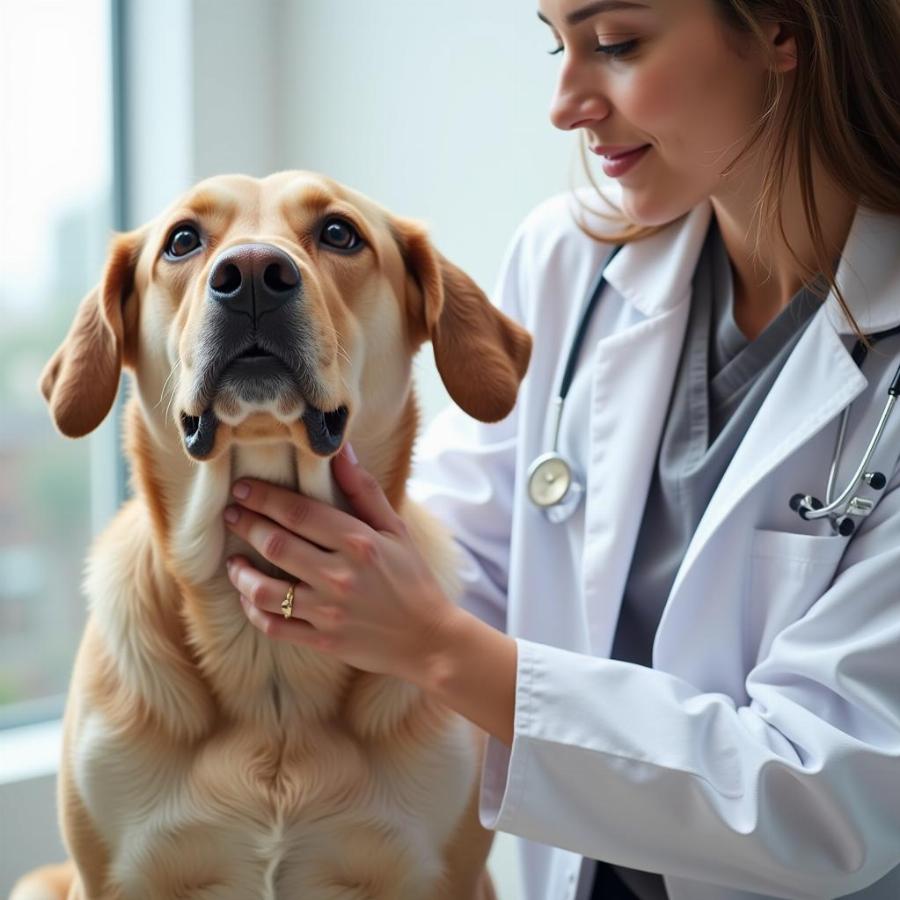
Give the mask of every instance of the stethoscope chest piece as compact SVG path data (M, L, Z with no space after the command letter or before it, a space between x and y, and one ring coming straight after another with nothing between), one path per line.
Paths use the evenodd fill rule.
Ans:
M562 502L569 490L572 483L572 472L570 466L558 453L548 452L536 458L529 467L527 481L529 498L539 507L544 508L553 506Z

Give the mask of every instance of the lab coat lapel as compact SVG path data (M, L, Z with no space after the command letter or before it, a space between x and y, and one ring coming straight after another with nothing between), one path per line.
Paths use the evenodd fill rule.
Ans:
M728 466L685 553L658 628L653 660L662 662L668 657L666 648L674 648L686 638L692 623L703 619L702 605L709 600L715 566L709 566L710 587L698 592L696 579L687 577L705 562L715 532L724 526L750 492L866 389L867 382L841 338L852 331L834 297L830 295L797 343ZM897 325L900 314L892 298L900 284L900 243L895 218L859 208L848 238L836 280L862 329L869 334ZM822 460L822 476L827 478L828 460Z
M590 417L590 441L582 580L591 649L597 655L606 655L611 647L621 597L638 532L685 333L693 273L708 227L712 208L703 204L666 232L635 244L626 244L606 269L608 283L643 315L640 319L600 340L595 348Z
M697 561L712 535L747 494L771 472L836 416L864 390L867 382L821 309L801 337L755 417L724 474L689 545L668 600L672 605L686 573ZM823 465L823 474L827 476L827 465Z

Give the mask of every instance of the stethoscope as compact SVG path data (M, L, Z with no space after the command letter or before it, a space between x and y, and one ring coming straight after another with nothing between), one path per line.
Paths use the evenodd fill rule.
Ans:
M579 353L587 331L587 326L603 287L606 266L622 247L617 245L611 253L592 290L569 353L559 392L554 402L555 414L552 449L536 458L529 467L527 474L527 487L529 498L554 523L564 522L575 511L585 490L583 480L575 475L573 467L558 451L559 432L564 402L572 382ZM825 503L810 495L796 494L790 499L790 505L805 521L828 517L835 534L850 536L857 524L852 520L864 518L873 511L875 504L872 500L855 495L860 483L864 482L876 491L883 490L887 482L884 473L867 471L900 392L900 365L898 365L881 416L863 457L851 481L840 495L832 501L833 490L845 438L850 405L843 410L826 489ZM857 341L852 352L853 361L861 369L868 352L867 342L871 346L888 337L900 333L900 326L866 336L866 339Z
M621 245L615 247L600 272L589 298L569 353L560 388L554 403L555 413L552 449L536 458L529 467L527 474L527 489L531 501L543 510L550 521L557 523L567 520L576 509L584 492L583 480L575 476L573 468L558 451L558 440L564 403L573 379L578 356L586 334L589 321L600 295L605 279L606 267L620 249Z
M877 491L882 491L888 482L883 472L867 471L900 391L900 365L897 370L888 389L888 396L877 425L862 459L849 483L837 498L832 501L833 488L844 443L850 405L845 408L842 414L825 494L825 503L810 495L796 494L791 497L789 506L805 520L813 520L828 517L834 533L846 536L852 535L856 527L855 519L863 519L873 512L875 504L873 500L857 496L856 492L862 481ZM852 353L853 360L860 369L868 353L868 348L863 340L857 340ZM886 338L900 333L900 326L866 336L866 341L872 346Z

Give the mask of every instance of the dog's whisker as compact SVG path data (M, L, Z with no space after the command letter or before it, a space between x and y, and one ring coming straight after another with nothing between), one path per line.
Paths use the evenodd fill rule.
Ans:
M347 353L339 342L336 343L338 353L348 364L348 366L352 368L352 361ZM342 387L348 394L351 393L349 385L340 370L338 374L341 381Z
M171 411L172 404L174 400L174 392L172 392L169 397L166 407L164 415L164 419L167 421L169 418Z
M349 355L345 349L341 345L339 341L336 342L337 353L352 367L352 361Z
M157 403L154 408L157 408L162 402L170 381L181 364L180 358L175 360L175 362L171 369L161 390L159 401ZM168 406L165 414L168 416ZM170 396L174 396L174 393Z
M172 412L172 406L174 402L175 396L173 391L166 409L165 420L169 421L171 416L171 422L177 427L180 425L177 414Z

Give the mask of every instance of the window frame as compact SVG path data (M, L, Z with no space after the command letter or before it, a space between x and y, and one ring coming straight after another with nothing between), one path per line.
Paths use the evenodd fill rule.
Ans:
M190 17L184 6L178 15L178 0L166 0L151 11L123 0L108 0L108 9L111 88L112 148L112 229L123 232L133 226L132 198L135 194L139 175L133 160L133 135L141 123L136 122L135 104L129 102L138 83L150 81L156 74L151 69L153 60L129 50L137 47L142 19L153 15L170 32L177 31L181 42L190 41ZM61 751L62 719L66 695L60 694L12 705L0 714L0 808L6 808L5 787L56 774ZM124 377L111 413L97 430L89 436L90 523L92 537L100 533L127 497L129 478L128 466L120 450L119 438L127 388ZM170 145L189 146L186 133L174 137L170 129L165 136ZM54 809L48 823L48 835L57 833Z

